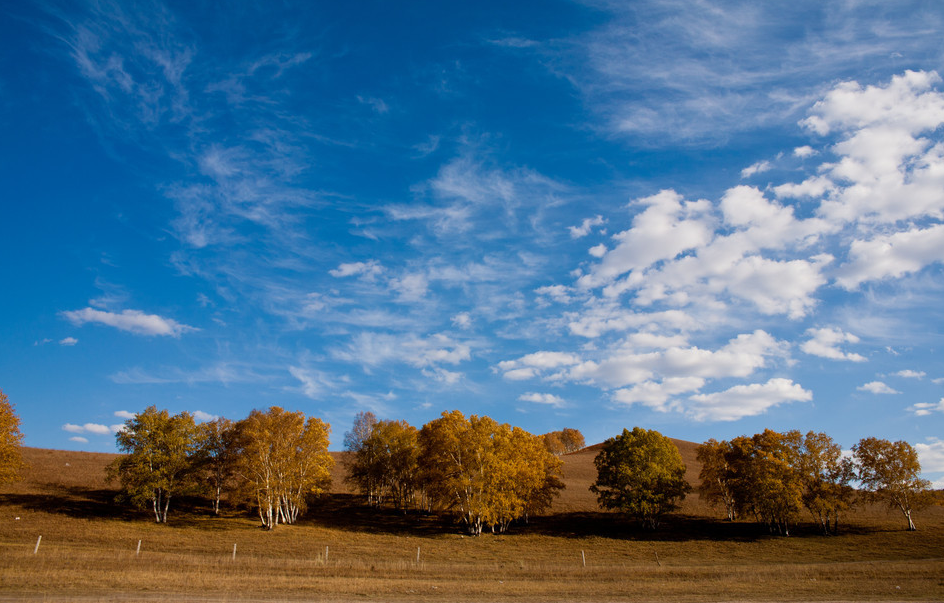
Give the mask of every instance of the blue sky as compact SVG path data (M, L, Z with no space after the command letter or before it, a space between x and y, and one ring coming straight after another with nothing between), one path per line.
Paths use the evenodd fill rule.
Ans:
M335 449L359 410L420 425L453 408L511 423L536 433L574 426L595 442L637 425L693 441L755 433L765 428L826 431L847 448L866 435L906 440L918 446L928 478L944 482L944 366L942 362L944 223L944 6L937 2L808 1L776 3L702 1L230 3L225 10L202 2L11 2L0 14L0 198L3 220L0 314L0 387L17 406L28 446L114 451L114 428L147 405L235 419L274 404L330 421Z

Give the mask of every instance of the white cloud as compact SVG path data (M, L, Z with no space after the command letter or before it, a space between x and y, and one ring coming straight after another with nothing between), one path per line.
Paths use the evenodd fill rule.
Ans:
M561 408L565 408L567 405L566 401L562 398L556 395L545 393L540 393L530 392L519 396L519 400L532 403L545 405L560 409Z
M128 411L123 410L119 410L114 412L114 416L118 418L125 419L134 419L136 416L136 414Z
M675 346L660 350L640 352L634 349L612 351L604 358L598 361L585 361L569 369L565 376L572 380L601 384L610 387L623 387L648 381L687 378L716 379L730 377L746 378L756 370L765 366L769 357L786 355L787 346L760 329L752 333L739 335L717 350L707 350L692 346L688 347Z
M63 430L71 433L82 434L110 435L118 431L118 426L109 426L93 423L87 423L80 425L67 423L62 426Z
M572 226L568 227L570 232L571 238L580 238L588 235L594 227L603 225L607 222L600 214L592 218L588 218L583 220L580 226Z
M818 153L811 146L805 145L795 148L793 152L794 156L801 158L808 158Z
M415 274L408 274L398 279L393 279L390 283L391 288L398 292L397 300L401 302L413 302L422 300L427 294L429 283L425 274L413 273Z
M384 269L375 259L368 262L341 263L336 269L329 270L329 274L337 278L342 278L350 276L364 276L365 278L372 279L382 273Z
M472 322L471 315L467 312L462 312L453 316L451 320L452 324L458 328L465 330L472 328Z
M199 410L192 412L195 421L200 422L206 422L213 421L219 418L219 415L215 415Z
M290 374L302 383L301 389L303 394L309 398L316 400L321 399L329 393L337 388L337 384L335 380L326 373L321 371L304 367L294 366L287 367Z
M60 314L77 326L91 322L98 323L117 328L117 329L141 335L178 337L183 333L197 329L157 315L147 314L137 310L125 310L120 313L107 312L88 307L81 310L63 312Z
M684 202L680 194L670 190L663 190L659 194L637 200L635 204L647 208L634 217L631 229L612 235L618 246L606 253L590 274L583 276L579 281L581 286L589 288L601 286L628 272L644 269L659 261L672 259L682 252L707 244L712 237L712 228L703 218L709 206L705 203Z
M856 353L842 351L839 346L844 343L859 343L859 338L852 334L844 332L837 328L811 328L805 333L812 338L800 345L801 350L808 354L835 360L844 360L856 362L865 362L866 358Z
M854 289L864 282L886 278L898 278L906 274L915 272L932 263L939 262L944 258L944 225L939 224L925 229L918 228L889 235L877 236L869 241L861 240L853 241L849 251L850 261L838 269L836 281L841 286L847 289Z
M909 369L904 369L893 374L899 377L905 378L922 379L927 375L924 371L917 371Z
M927 416L937 412L944 413L944 397L938 403L917 403L911 406L908 410L917 416Z
M365 367L404 363L419 368L423 368L443 364L456 365L471 358L471 348L469 344L457 341L444 334L435 334L425 338L412 334L401 335L370 332L365 331L357 334L347 346L331 350L332 356L337 359L360 364Z
M65 346L73 346L77 344L78 343L78 339L71 337L67 337L59 341L59 344Z
M902 393L892 388L883 382L879 381L873 381L857 387L857 391L863 391L878 395L879 394L899 394Z
M614 392L613 397L614 401L629 405L639 403L659 411L666 412L673 410L679 410L683 407L681 401L672 398L681 394L697 391L705 385L706 379L699 377L671 377L660 382L646 381L625 389L620 389Z
M922 472L934 473L944 471L944 440L938 438L932 437L927 439L927 443L918 443L913 446L918 453L922 469Z
M769 161L764 160L751 165L741 171L741 178L745 179L757 174L769 171L772 167Z
M774 378L763 384L737 385L723 392L693 395L690 399L694 404L686 411L692 418L699 421L734 421L749 416L761 415L770 408L786 402L807 401L812 400L812 393L789 379Z
M69 441L80 443L88 443L89 440L87 438L79 436L74 436L69 438Z

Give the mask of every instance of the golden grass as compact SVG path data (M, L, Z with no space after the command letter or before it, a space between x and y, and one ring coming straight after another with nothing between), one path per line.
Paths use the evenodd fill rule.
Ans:
M645 532L617 516L598 512L583 482L592 481L593 450L565 457L566 490L551 514L502 536L462 537L455 528L433 517L365 509L340 487L299 524L262 532L254 518L231 510L222 519L209 516L204 500L181 500L171 514L169 526L153 524L146 513L113 506L114 491L102 480L102 469L113 456L27 449L28 479L0 492L0 600L152 601L157 600L269 601L281 600L368 601L917 601L944 600L944 510L939 506L917 515L919 532L903 531L904 521L877 508L862 509L850 518L845 534L829 538L817 536L811 526L803 526L790 538L768 537L749 523L729 524L705 516L696 496L657 533ZM37 554L33 552L39 535L43 535Z

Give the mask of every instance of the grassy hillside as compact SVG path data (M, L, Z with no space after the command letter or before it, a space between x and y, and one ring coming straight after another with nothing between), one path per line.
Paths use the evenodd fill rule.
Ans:
M659 532L646 532L617 515L600 512L587 488L594 479L595 446L563 458L566 489L549 514L502 536L463 537L459 530L437 518L364 508L343 484L343 463L339 463L332 495L310 510L301 524L264 532L252 516L230 509L219 519L208 514L205 500L176 500L167 526L154 524L148 513L114 505L114 487L103 480L104 468L115 455L25 449L25 460L31 465L22 482L0 488L0 600L153 601L157 600L270 601L280 600L487 601L661 601L776 600L835 601L853 600L916 601L944 600L944 508L937 507L916 515L919 532L905 532L900 517L870 506L851 515L841 536L824 538L802 525L791 538L770 537L751 523L730 524L716 519L693 495ZM692 443L676 441L688 466L690 481L698 478Z

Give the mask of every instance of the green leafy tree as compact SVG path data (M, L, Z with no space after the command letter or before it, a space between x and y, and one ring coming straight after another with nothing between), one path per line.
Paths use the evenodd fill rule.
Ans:
M21 453L21 448L23 436L19 429L20 420L15 411L14 405L10 403L7 396L0 389L0 484L15 482L20 479L19 473L24 466Z
M597 495L600 506L606 509L615 510L637 517L646 528L655 529L661 517L677 508L678 504L691 489L684 476L686 468L678 448L667 438L656 431L636 427L631 431L624 429L621 435L606 440L594 462L599 475L590 490Z
M152 505L156 523L166 523L172 496L194 491L196 487L197 458L201 445L201 433L190 413L185 412L172 416L165 410L157 410L155 406L151 406L125 422L123 429L116 433L117 446L125 455L115 460L109 468L109 478L119 480L122 491L121 497L129 500L137 506Z
M853 448L853 455L858 467L858 478L863 488L872 499L883 501L892 509L897 508L906 517L909 532L917 529L912 518L912 513L931 504L932 500L929 481L920 478L921 468L916 450L909 443L902 441L891 442L887 440L872 437L862 439Z

